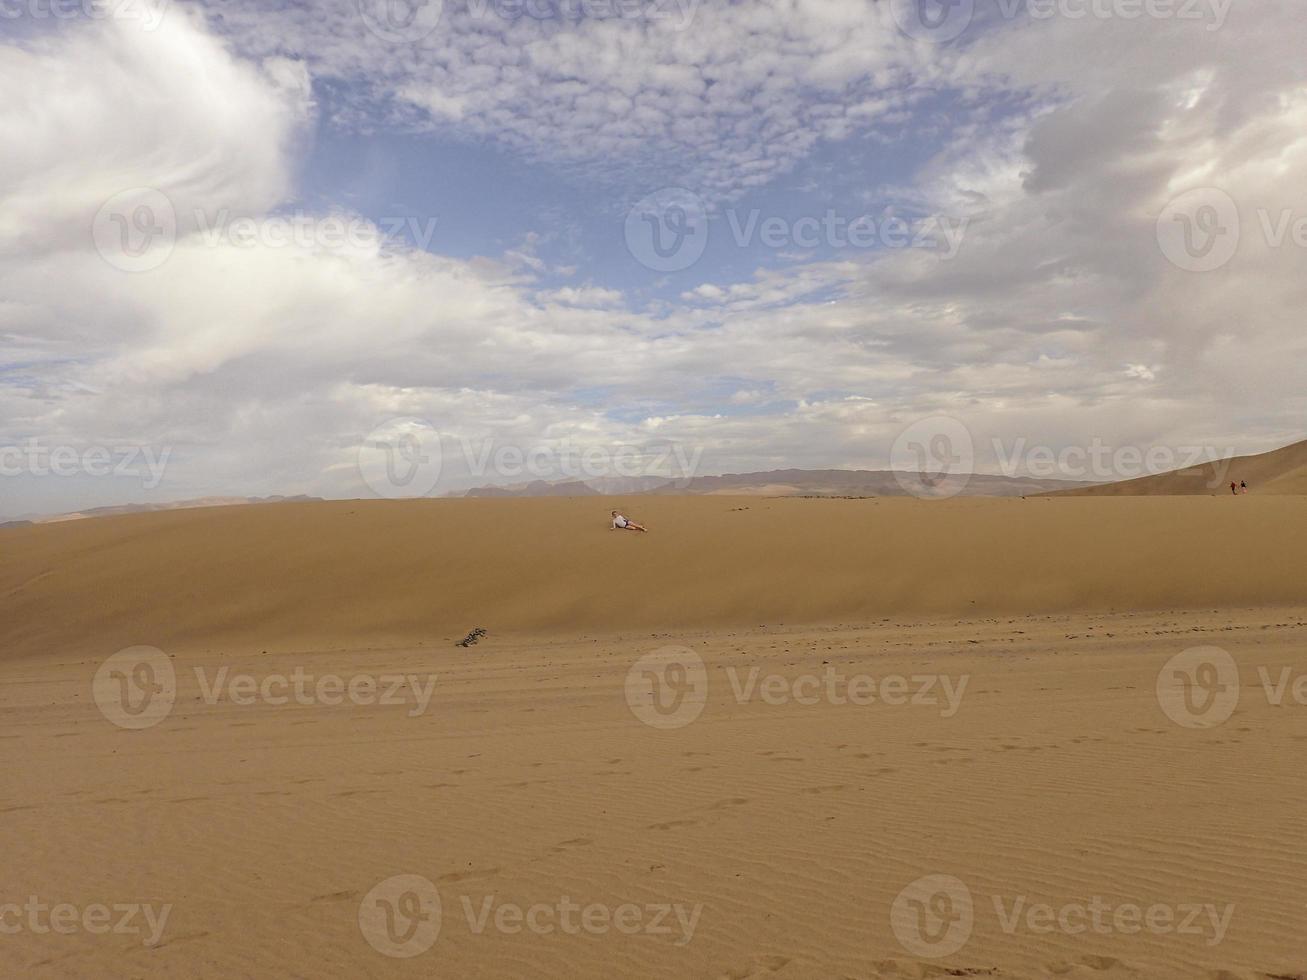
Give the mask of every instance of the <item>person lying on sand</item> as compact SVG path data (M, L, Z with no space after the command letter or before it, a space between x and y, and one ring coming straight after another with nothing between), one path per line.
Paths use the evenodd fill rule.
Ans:
M631 521L614 509L612 512L612 525L611 529L624 529L642 532L647 532L647 528Z

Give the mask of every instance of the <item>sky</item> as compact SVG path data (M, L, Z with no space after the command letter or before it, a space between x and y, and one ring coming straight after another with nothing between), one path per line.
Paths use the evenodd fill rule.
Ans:
M532 0L0 0L0 518L215 495L415 496L540 479L581 479L614 490L650 479L773 469L961 466L983 472L1111 480L1304 438L1304 259L1307 254L1307 7L1298 0Z

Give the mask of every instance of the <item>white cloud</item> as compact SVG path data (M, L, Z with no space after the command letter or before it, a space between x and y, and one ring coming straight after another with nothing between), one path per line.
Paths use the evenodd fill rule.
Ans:
M180 9L170 11L156 31L144 31L134 22L110 19L87 22L21 43L0 44L0 145L0 249L7 251L88 245L92 219L107 199L134 188L152 188L170 197L185 227L197 209L212 214L224 208L236 214L261 213L282 200L291 190L293 151L303 135L311 110L308 74L302 64L274 57L257 66L235 58Z
M1 160L0 355L12 366L0 381L0 442L32 436L72 444L120 439L179 447L165 489L171 497L217 492L359 492L350 456L365 432L395 414L428 417L452 438L610 445L658 437L700 446L715 471L802 465L884 466L896 431L923 414L952 413L972 427L981 457L990 437L1018 434L1037 444L1192 442L1260 449L1296 435L1304 409L1303 248L1268 242L1262 219L1298 207L1307 175L1307 84L1295 50L1307 12L1272 0L1214 32L1187 33L1177 24L1054 21L1010 26L933 59L846 4L742 4L701 10L694 31L662 35L628 24L474 30L412 49L382 46L350 21L289 10L255 36L237 4L222 16L239 58L176 10L154 35L103 24L0 48L0 133L13 152ZM545 289L539 236L528 235L498 258L469 261L376 245L208 243L184 218L196 208L259 216L294 196L299 144L313 119L307 71L396 97L427 126L439 119L545 159L583 159L618 172L632 158L691 171L723 197L774 179L816 146L917 97L897 94L904 78L945 80L978 106L1003 98L1004 109L950 133L928 165L901 181L905 204L972 221L956 257L893 249L693 284L672 304L642 309L606 282ZM156 270L128 275L100 259L86 229L105 197L138 185L164 189L184 216L175 249ZM1244 233L1232 261L1214 273L1189 273L1167 262L1155 226L1169 200L1198 183L1221 186L1238 204Z
M438 27L412 44L391 44L370 33L354 2L278 9L245 0L209 5L211 21L253 53L294 51L319 75L349 82L340 94L342 118L365 124L384 111L417 127L493 140L534 158L565 164L580 174L649 185L687 183L709 198L732 197L784 174L823 140L838 140L898 105L913 101L912 85L944 76L943 68L927 58L897 29L886 4L851 3L846 0L787 0L777 3L686 2L673 17L506 18L495 13L501 5L475 0L447 1ZM673 9L672 4L648 4L639 9Z

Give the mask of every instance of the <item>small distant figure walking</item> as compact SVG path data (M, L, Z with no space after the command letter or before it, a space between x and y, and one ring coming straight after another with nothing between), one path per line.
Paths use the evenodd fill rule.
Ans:
M1237 486L1235 482L1231 480L1230 487L1232 495L1237 495Z
M1241 480L1240 483L1240 494L1247 494L1248 488L1246 482Z
M612 525L611 529L623 529L643 532L647 532L647 528L631 521L614 509L612 512Z

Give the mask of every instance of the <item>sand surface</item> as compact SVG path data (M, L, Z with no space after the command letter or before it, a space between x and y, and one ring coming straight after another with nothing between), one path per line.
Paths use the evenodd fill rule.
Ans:
M1299 977L1307 968L1307 725L1307 675L1303 500L1250 499L957 501L640 500L652 535L607 533L590 500L286 505L144 515L13 530L0 535L0 849L0 977L270 976L635 977ZM491 632L469 649L450 642L477 624ZM1188 702L1174 684L1191 675L1202 689ZM139 680L152 699L114 697Z
M179 650L251 652L446 645L476 626L525 637L623 630L874 621L887 615L944 616L1294 604L1307 601L1307 496L1198 498L859 499L849 500L648 497L628 500L564 499L317 502L162 512L0 530L0 649L7 658L55 650L97 653L143 643ZM608 530L614 506L650 526L649 535Z

